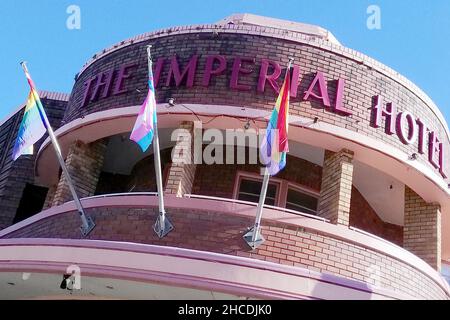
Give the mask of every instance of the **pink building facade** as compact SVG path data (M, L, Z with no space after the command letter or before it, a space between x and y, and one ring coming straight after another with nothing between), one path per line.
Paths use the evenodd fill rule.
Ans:
M21 109L1 124L3 161L0 173L0 192L2 211L0 237L0 293L6 298L59 298L220 299L449 299L448 268L450 257L450 194L449 183L450 133L442 113L423 91L392 69L363 54L342 46L330 32L315 26L244 14L231 16L215 24L176 27L143 34L121 42L94 55L79 71L71 95L43 93L46 110L54 108L53 122L65 159L87 213L96 220L96 228L84 239L79 232L80 220L49 140L40 141L38 154L13 164L7 161L9 140L13 142ZM293 57L289 138L290 149L286 168L270 181L262 223L263 244L253 251L241 237L253 225L261 182L261 164L251 160L258 151L257 137L265 127L279 90L289 57ZM147 73L146 46L152 44L165 201L174 230L161 240L151 230L159 210L152 150L143 153L128 137L146 93ZM80 276L79 289L68 292L56 285L70 269Z

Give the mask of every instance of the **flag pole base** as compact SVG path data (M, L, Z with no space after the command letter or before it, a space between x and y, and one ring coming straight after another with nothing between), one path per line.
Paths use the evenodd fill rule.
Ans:
M250 247L253 250L257 248L262 244L266 241L265 240L261 233L258 234L255 241L253 241L254 227L252 227L248 232L243 235L243 238L244 240Z
M86 218L87 222L87 226L86 228L83 224L80 228L82 236L85 237L94 229L96 225L93 220L90 216L87 216Z
M168 233L174 229L174 228L167 215L165 215L163 228L161 228L161 224L160 222L161 218L161 214L159 214L157 219L153 227L154 232L156 233L159 238L161 238L165 237Z

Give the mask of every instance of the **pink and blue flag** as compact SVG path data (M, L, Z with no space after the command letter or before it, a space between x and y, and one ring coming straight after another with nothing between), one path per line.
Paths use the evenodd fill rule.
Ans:
M141 107L136 121L133 130L131 134L130 139L136 142L141 148L144 153L151 144L153 139L154 131L157 122L156 107L155 93L153 77L152 66L150 61L149 73L149 77L148 81L149 89L146 99Z
M289 104L290 96L290 72L288 68L284 82L277 99L275 107L271 115L266 132L266 134L261 144L260 152L262 160L271 176L275 175L285 167L286 163L286 155L289 150L288 145Z
M33 145L47 132L44 122L45 112L37 91L29 74L25 67L25 74L31 90L28 96L22 121L20 125L15 144L13 148L13 160L15 160L22 155L33 155Z

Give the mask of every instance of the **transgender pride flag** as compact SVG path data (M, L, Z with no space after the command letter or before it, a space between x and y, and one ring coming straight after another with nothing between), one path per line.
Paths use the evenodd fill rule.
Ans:
M286 154L289 150L288 145L288 125L290 90L290 70L288 68L284 82L277 99L275 107L271 115L264 140L262 142L260 150L261 158L271 176L275 175L285 167L286 163Z
M14 161L22 155L33 155L33 145L45 134L47 130L44 124L45 111L44 110L37 91L25 65L23 65L26 77L28 81L31 90L28 96L22 121L20 125L15 144L13 148L13 154L12 156Z
M148 79L149 90L146 99L141 107L136 121L133 130L131 134L130 139L136 142L141 148L144 153L151 144L153 139L154 132L154 128L157 122L156 109L155 91L153 81L152 63L149 58L149 81Z

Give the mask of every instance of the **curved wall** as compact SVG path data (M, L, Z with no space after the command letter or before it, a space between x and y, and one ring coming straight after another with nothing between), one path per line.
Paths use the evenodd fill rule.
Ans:
M95 240L49 239L0 239L0 292L5 292L6 299L129 299L174 299L178 300L207 299L225 300L230 299L330 299L335 300L350 299L354 300L405 299L411 299L411 296L336 276L324 274L301 268L241 257L187 249ZM60 277L75 260L82 273L82 290L64 291L54 284L60 282ZM23 283L23 273L34 274ZM21 290L11 289L12 284L20 283Z
M290 113L311 119L318 117L321 121L363 134L384 142L408 154L416 153L419 161L439 172L446 173L450 171L449 154L450 150L448 130L441 114L425 95L399 75L395 75L364 61L367 57L348 49L336 46L322 45L317 41L293 38L289 32L267 28L240 26L224 26L214 35L210 26L187 27L173 32L167 30L138 37L135 43L119 44L117 48L102 54L86 66L75 83L64 119L65 123L94 112L142 104L145 97L147 77L146 44L153 44L154 78L159 82L157 86L157 101L162 103L173 97L177 103L191 103L244 106L268 110L272 109L276 94L268 80L262 93L261 71L265 75L264 62L269 66L267 74L271 74L277 64L283 69L289 56L294 57L296 66L294 79L298 79L297 96L292 98ZM392 134L386 133L387 117L381 116L380 127L374 127L376 96L380 96L385 101L379 105L385 109L387 103L392 103L397 109L396 115L403 111L412 114L403 119L407 132L409 120L413 120L416 137L411 145L402 142L395 120ZM443 144L442 162L448 167L439 171L439 149L433 155L434 167L429 158L429 140L433 140L427 129ZM320 78L315 84L308 99L304 100L304 94L314 82L318 71L324 74L323 92L320 92ZM420 128L415 119L423 122L423 154L419 153ZM351 115L335 111L336 105L350 111ZM329 95L329 107L325 107L326 100L312 97ZM204 82L208 82L205 69L213 70L207 87ZM178 76L175 60L180 70L178 86L175 80ZM342 88L342 104L339 100L338 88ZM175 70L169 82L167 82L170 69ZM439 147L437 139L431 149ZM191 68L184 69L190 64Z
M88 238L102 240L134 242L220 253L228 255L245 257L282 264L301 267L367 283L405 295L423 299L448 299L450 292L447 284L430 266L405 250L386 241L372 237L338 226L314 219L295 215L267 208L262 232L268 240L253 252L242 239L245 228L253 224L253 214L254 206L213 200L189 199L167 197L168 212L176 228L163 239L159 239L151 230L157 211L156 206L157 197L125 196L85 199L84 206L97 222L97 226ZM79 218L73 207L73 203L68 203L62 206L52 208L5 230L0 233L0 238L44 238L80 239L79 226Z

